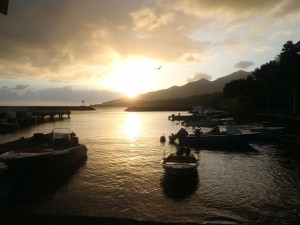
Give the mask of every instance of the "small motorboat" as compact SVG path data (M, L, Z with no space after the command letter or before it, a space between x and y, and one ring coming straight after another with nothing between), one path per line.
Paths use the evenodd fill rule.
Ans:
M219 124L219 119L215 118L207 118L209 117L205 118L204 117L202 118L198 118L194 119L186 120L182 122L182 125L188 127L190 126L195 127L213 127Z
M256 138L260 139L273 138L281 134L285 131L285 127L255 127L247 129L253 132L260 132L260 135Z
M23 138L9 143L5 143L0 146L2 152L7 151L0 155L0 162L6 164L8 168L12 169L21 170L49 170L70 164L78 161L83 158L87 156L87 149L85 145L79 143L79 140L75 133L70 131L70 129L66 128L54 128L51 134L36 133L30 138Z
M196 172L197 172L197 168L199 165L199 160L198 156L197 159L194 154L191 154L191 150L184 146L180 146L176 152L177 153L172 153L168 155L169 156L163 158L162 165L164 169L166 174L175 175L185 175L192 174Z
M238 145L248 145L252 141L256 139L262 132L256 132L248 130L238 130L233 120L231 119L223 119L223 126L217 126L213 128L207 132L202 132L201 129L195 129L195 132L192 134L190 134L183 128L180 129L177 134L171 134L169 137L171 143L174 143L178 139L180 145L189 146L208 147L215 146Z

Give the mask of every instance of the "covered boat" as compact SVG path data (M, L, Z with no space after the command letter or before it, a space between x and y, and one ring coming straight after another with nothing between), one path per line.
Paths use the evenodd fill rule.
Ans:
M38 170L42 169L49 170L70 164L78 161L83 158L87 156L87 149L85 145L79 143L78 137L72 132L67 128L55 128L52 133L46 135L42 133L36 133L33 137L24 139L24 138L13 142L2 144L1 151L7 151L0 155L0 162L2 162L8 166L8 168L20 170ZM9 149L5 149L5 146L10 147Z
M199 165L199 158L196 158L194 154L191 154L191 150L189 148L182 146L183 147L179 147L176 153L172 153L168 155L169 156L163 158L162 165L166 173L166 174L179 175L185 175L192 174L196 172L197 172L197 168Z

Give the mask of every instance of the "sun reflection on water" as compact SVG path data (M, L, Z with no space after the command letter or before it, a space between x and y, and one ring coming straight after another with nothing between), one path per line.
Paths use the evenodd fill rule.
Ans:
M132 141L136 139L138 136L140 131L141 123L140 116L138 114L132 113L128 113L124 128L126 137L130 140Z

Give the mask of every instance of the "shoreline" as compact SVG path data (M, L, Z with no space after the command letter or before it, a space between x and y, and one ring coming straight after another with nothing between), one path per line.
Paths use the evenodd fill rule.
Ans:
M159 111L157 112L164 111L189 111L190 109L190 107L128 107L128 108L124 110L130 112L148 112Z
M103 225L112 225L116 224L129 225L179 225L183 223L163 222L146 221L134 219L113 217L107 217L85 216L62 216L32 214L21 214L15 213L17 214L11 213L5 214L1 213L1 225L17 225L15 224L22 225ZM200 225L201 223L190 222L186 222L183 224L190 225Z
M210 221L205 221L201 220L198 222L163 222L144 220L126 218L116 217L108 217L86 216L77 216L71 215L67 216L59 215L44 215L40 214L20 213L5 213L0 213L1 219L1 225L120 225L118 224L127 225L189 225L199 225L206 224ZM298 210L294 210L292 215L288 218L274 219L274 221L237 221L233 220L235 223L243 225L244 224L265 224L266 222L274 224L285 224L287 225L296 224L299 218ZM218 224L220 223L208 223L210 224ZM227 220L223 222L228 222Z

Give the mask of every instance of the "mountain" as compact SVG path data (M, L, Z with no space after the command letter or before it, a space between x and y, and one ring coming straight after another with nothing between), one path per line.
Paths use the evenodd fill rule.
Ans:
M217 79L213 81L208 80L203 78L197 81L190 82L182 86L173 86L167 89L151 92L139 95L137 98L140 101L164 100L168 99L177 98L183 98L195 95L200 95L212 93L217 92L222 92L223 89L226 83L235 80L248 78L247 77L252 74L252 72L248 72L241 70L238 71L223 77ZM103 103L102 105L118 105L122 104L127 105L128 99L119 99Z
M182 86L173 86L167 89L165 89L140 95L138 99L145 100L156 100L160 99L161 100L175 98L181 98L188 97L194 95L200 95L217 92L222 92L223 89L226 83L231 82L229 81L245 78L252 74L250 73L252 72L247 72L240 70L224 77L217 79L214 81L210 81L204 78L201 79L197 81L191 82L188 83Z

